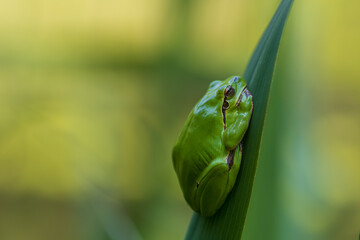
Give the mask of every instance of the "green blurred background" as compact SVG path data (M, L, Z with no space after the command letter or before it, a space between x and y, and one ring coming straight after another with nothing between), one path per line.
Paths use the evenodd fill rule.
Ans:
M1 0L0 6L0 239L8 240L107 239L183 239L191 217L192 212L183 199L171 162L171 149L190 109L204 93L210 81L242 73L254 48L280 1L256 0L193 0L121 0L64 0L60 1L30 0ZM243 239L356 239L360 231L360 70L359 66L360 46L359 0L316 1L303 0L295 2L282 39L273 85L256 179Z

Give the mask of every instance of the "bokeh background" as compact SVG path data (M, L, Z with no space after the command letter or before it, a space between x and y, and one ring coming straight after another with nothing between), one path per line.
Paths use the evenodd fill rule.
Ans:
M280 1L276 0L193 0L102 0L1 0L0 7L0 239L11 240L85 239L89 240L122 239L183 239L191 217L192 212L183 199L171 162L171 149L190 109L204 93L210 81L243 73L248 59ZM243 239L357 239L360 231L360 61L359 0L321 0L303 0L295 2L281 42L254 189Z

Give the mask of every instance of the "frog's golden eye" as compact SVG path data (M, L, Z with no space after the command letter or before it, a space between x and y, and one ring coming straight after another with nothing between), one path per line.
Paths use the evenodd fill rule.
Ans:
M231 98L235 93L235 89L230 85L226 87L224 93L225 97L227 98Z

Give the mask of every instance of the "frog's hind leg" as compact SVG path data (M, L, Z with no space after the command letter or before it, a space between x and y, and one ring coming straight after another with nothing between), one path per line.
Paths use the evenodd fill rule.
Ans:
M227 187L229 179L229 169L227 164L223 162L221 163L218 162L213 164L209 169L208 173L200 180L196 194L196 202L198 205L201 215L206 216L211 216L221 207L225 200L228 193L228 187Z

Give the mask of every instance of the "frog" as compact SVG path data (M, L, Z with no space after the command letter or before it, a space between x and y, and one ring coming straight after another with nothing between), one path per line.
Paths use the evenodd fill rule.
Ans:
M241 164L243 139L248 128L253 110L253 97L248 88L245 80L239 76L232 76L224 80L218 80L211 82L208 89L203 97L198 101L189 114L173 148L172 155L172 162L184 197L189 206L196 212L205 217L213 216L221 207L234 186Z

